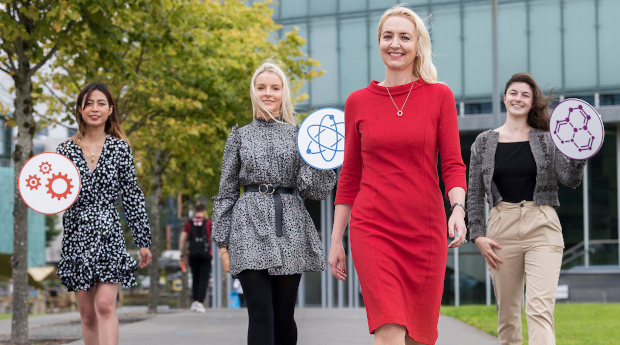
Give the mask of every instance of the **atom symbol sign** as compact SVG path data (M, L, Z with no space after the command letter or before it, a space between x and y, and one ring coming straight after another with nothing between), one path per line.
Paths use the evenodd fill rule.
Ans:
M338 152L344 152L344 144L343 146L344 135L339 132L338 125L344 124L344 122L336 122L334 115L330 114L325 114L318 125L310 125L307 129L307 133L311 140L306 150L306 154L320 154L324 161L331 162L335 157Z

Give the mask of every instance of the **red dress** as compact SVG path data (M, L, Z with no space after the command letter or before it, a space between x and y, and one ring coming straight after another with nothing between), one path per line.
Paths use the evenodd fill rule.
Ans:
M406 326L408 335L418 342L434 345L438 335L437 328L447 257L447 223L437 169L439 152L446 192L455 187L466 188L465 166L461 156L455 99L449 87L443 84L428 84L422 80L417 80L400 117L385 88L374 81L366 88L353 92L347 100L345 110L345 157L339 180L335 204L353 204L350 225L351 250L362 288L370 332L385 324L398 324ZM389 88L396 106L402 107L411 86L408 84Z

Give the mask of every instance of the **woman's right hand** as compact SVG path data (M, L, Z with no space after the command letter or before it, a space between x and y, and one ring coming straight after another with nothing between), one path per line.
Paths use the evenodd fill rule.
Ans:
M501 249L500 245L494 241L488 238L482 236L475 238L475 243L478 247L485 260L491 267L495 269L499 269L498 263L504 263L496 254L492 248L495 247Z
M328 262L332 273L336 278L340 280L345 281L346 277L346 258L343 245L342 243L332 242L331 245L329 258Z
M220 250L221 261L222 263L223 268L226 273L230 273L230 260L228 251L227 250Z

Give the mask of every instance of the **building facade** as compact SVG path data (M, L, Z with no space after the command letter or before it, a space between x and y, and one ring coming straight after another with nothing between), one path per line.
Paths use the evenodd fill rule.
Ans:
M560 100L571 97L580 98L595 106L605 123L606 136L602 150L588 162L584 182L575 190L560 185L560 206L557 210L563 227L566 248L560 284L568 284L573 301L620 301L620 288L598 289L573 283L577 280L620 280L619 219L618 187L620 155L620 67L617 62L620 51L620 22L614 19L620 14L620 0L498 0L498 46L500 95L511 75L518 72L531 72L546 93L551 92ZM282 38L285 33L295 29L307 40L303 50L310 57L319 61L324 74L301 89L311 97L297 106L300 112L326 107L344 108L348 94L366 86L373 80L384 80L384 66L378 51L377 25L383 11L401 1L383 0L280 0L273 8L273 20L283 26L274 39ZM409 0L408 5L426 21L432 38L434 62L438 71L438 79L452 88L458 113L463 160L469 165L470 147L477 134L503 121L504 113L494 118L492 111L493 78L492 71L492 2L476 0ZM486 270L484 261L475 245L469 242L456 250L449 250L443 304L492 303L491 282ZM327 272L306 275L300 294L300 304L330 307L363 305L355 275L345 283L337 281ZM329 250L329 235L333 213L333 195L317 207L309 207L321 232L325 247Z

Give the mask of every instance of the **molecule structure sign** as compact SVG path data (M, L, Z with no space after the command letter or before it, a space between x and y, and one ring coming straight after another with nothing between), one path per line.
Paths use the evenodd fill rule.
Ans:
M550 132L553 142L560 151L568 157L578 160L584 160L593 156L599 151L602 146L604 138L604 130L603 123L599 115L593 107L583 100L571 98L559 103L554 110L550 119Z
M20 173L19 180L19 191L22 198L26 205L35 211L44 214L54 214L59 213L69 208L77 199L80 189L81 184L79 172L73 162L64 156L56 153L46 152L34 156L26 162Z
M309 165L317 169L324 170L336 169L342 165L344 158L344 140L345 136L344 123L344 111L334 108L322 108L310 114L301 125L299 130L297 143L299 152L302 158Z

